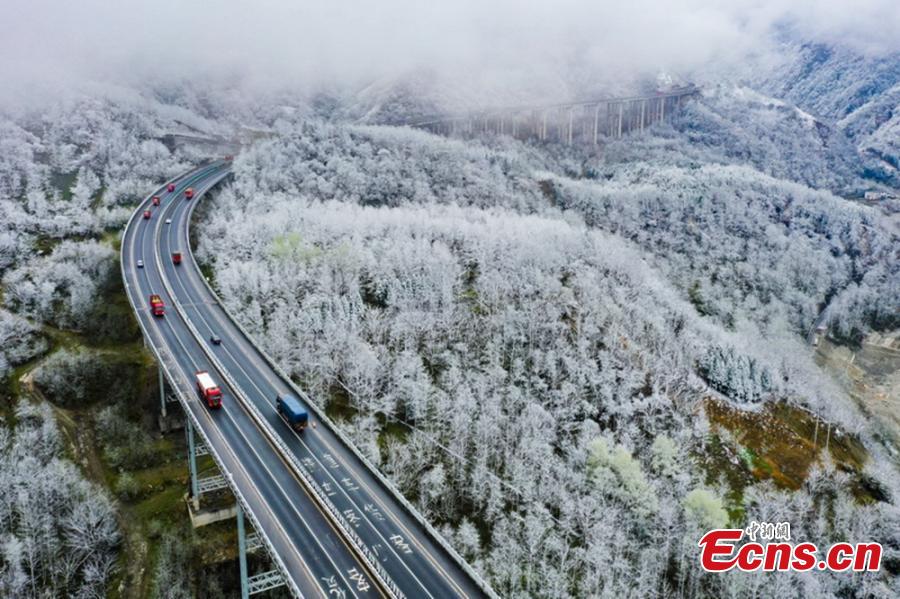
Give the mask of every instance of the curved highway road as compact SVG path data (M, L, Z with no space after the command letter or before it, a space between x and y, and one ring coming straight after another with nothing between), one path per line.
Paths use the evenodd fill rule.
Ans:
M229 163L219 161L179 177L174 193L156 192L163 200L149 221L139 217L149 205L149 199L141 205L126 230L122 246L123 271L129 293L149 341L163 364L183 378L191 416L219 457L220 466L232 474L232 485L257 527L269 540L269 549L291 580L293 592L312 595L338 588L350 596L375 596L379 588L388 594L410 597L480 597L494 594L360 454L257 347L239 325L230 318L204 280L190 252L189 229L191 214L201 195L228 175ZM298 394L310 412L310 426L299 435L286 425L274 410L274 398L279 393ZM193 371L206 368L224 388L223 409L208 411L191 391ZM166 304L166 317L152 318L147 307L149 293L160 293ZM184 263L175 266L170 258L173 251L183 251ZM191 185L195 190L195 200L185 200L183 190ZM222 339L220 346L208 341L213 334ZM136 268L136 260L143 258L145 268Z
M331 588L341 589L349 597L380 596L378 588L363 566L281 458L276 448L268 442L236 399L234 390L221 379L199 343L173 306L173 298L166 289L162 256L158 252L161 241L172 227L164 222L184 200L183 191L191 185L200 194L229 174L226 165L217 163L177 179L174 193L167 193L165 187L154 192L162 198L161 207L152 207L148 198L139 208L126 229L122 242L122 266L128 293L150 346L154 349L172 384L179 393L187 413L199 430L233 488L243 500L244 508L277 560L293 593L305 597L327 597ZM193 387L193 372L208 369L223 389L223 408L209 411L199 399ZM161 295L166 305L166 316L154 317L149 313L148 299L151 292ZM152 219L146 220L140 216L145 209L151 209ZM137 260L143 260L144 268L137 267Z

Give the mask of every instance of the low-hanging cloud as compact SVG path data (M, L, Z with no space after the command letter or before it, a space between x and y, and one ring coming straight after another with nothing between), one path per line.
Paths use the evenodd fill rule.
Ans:
M446 76L446 80L489 89L556 91L556 95L572 95L596 82L663 71L685 74L739 67L746 56L767 53L773 46L776 32L788 31L799 39L843 43L870 54L900 51L900 12L894 0L478 0L426 2L419 0L253 0L79 0L14 0L3 8L0 23L0 75L8 86L53 82L60 85L84 79L129 83L188 77L270 89L310 89L323 85L356 87L411 72L424 71Z

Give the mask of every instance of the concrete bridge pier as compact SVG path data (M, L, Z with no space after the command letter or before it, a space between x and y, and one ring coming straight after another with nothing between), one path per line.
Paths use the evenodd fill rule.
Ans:
M209 449L203 444L197 443L193 424L189 416L185 414L185 433L187 438L188 460L190 483L187 497L188 501L189 515L195 528L231 517L234 513L234 504L215 506L201 510L200 500L203 495L228 488L228 482L222 474L215 474L200 478L197 457L209 454Z
M604 133L608 136L612 136L614 131L613 120L613 106L614 106L612 102L607 102L605 109L605 122Z
M617 130L616 137L621 139L623 130L623 124L624 102L619 103Z
M197 455L193 425L189 417L187 417L185 425L188 447L188 459L190 479L190 498L195 512L199 510L200 492L197 465Z
M161 413L162 418L165 419L167 416L166 398L165 389L165 380L163 372L162 367L158 367L158 383L160 395Z
M238 540L238 554L241 595L241 599L249 599L249 585L247 573L247 548L245 532L245 528L242 508L238 505L236 511L236 516Z

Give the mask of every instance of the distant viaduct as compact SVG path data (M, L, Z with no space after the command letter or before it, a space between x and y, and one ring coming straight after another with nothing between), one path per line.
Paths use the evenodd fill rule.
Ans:
M465 114L428 117L406 123L410 126L443 135L466 137L482 134L496 134L507 135L520 139L550 140L568 144L598 144L605 138L620 138L627 133L638 131L665 120L681 107L686 98L699 94L697 86L689 85L648 95L622 98L606 98L590 101L543 106L502 108Z

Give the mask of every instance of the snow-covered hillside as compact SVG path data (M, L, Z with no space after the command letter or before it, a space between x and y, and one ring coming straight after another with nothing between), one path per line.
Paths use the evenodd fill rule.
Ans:
M871 327L896 326L897 239L880 225L879 213L796 181L839 187L856 180L853 155L796 108L738 90L706 97L672 125L606 146L603 156L568 148L530 146L506 139L464 143L405 129L282 122L276 136L247 150L235 161L235 183L217 198L199 236L199 256L212 267L222 298L264 345L361 446L504 596L668 595L684 588L689 594L750 596L762 588L738 575L712 579L699 572L694 555L698 530L729 522L729 513L769 520L788 510L801 537L876 536L889 543L899 514L893 503L859 504L848 491L860 473L888 489L896 487L862 413L813 362L804 334L827 304L835 329L851 337ZM839 427L847 451L873 455L854 464L814 451L793 483L760 483L718 452L740 452L744 432L720 412L787 426L772 410L810 415ZM840 526L823 509L856 512L858 525ZM847 582L819 575L816 588L839 594ZM814 581L788 574L775 583L787 591ZM888 593L893 580L873 576L865 584L875 593Z
M866 56L849 49L822 44L786 44L783 49L785 61L774 70L757 74L755 85L776 97L781 98L837 125L854 143L865 159L871 176L887 181L896 186L900 185L900 69L900 54Z

